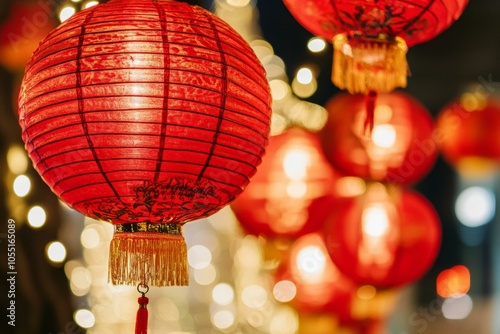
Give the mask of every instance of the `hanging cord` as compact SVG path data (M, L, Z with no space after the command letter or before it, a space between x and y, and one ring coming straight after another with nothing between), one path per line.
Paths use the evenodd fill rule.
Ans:
M367 136L371 137L374 125L374 119L375 115L374 115L377 96L377 92L373 90L370 90L366 95L365 99L366 113L364 125L364 134Z
M142 296L138 298L139 308L137 312L136 321L135 334L147 334L148 328L148 313L147 306L150 300L145 296L149 290L149 286L145 284L141 283L137 285L137 290Z

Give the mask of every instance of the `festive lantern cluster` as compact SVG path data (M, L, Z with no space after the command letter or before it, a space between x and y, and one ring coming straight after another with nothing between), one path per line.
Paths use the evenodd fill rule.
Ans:
M464 93L458 100L453 101L443 108L438 117L437 122L440 146L443 155L447 161L461 172L467 174L483 173L496 168L500 162L500 122L500 100L493 96L489 96L479 90Z
M291 13L302 25L312 33L333 42L335 52L332 79L335 85L352 93L366 93L372 90L380 92L388 92L398 87L406 87L407 65L405 57L408 47L432 39L450 26L461 14L469 0L417 1L357 1L335 0L283 0Z
M283 0L291 13L310 32L331 41L334 47L334 59L332 75L332 81L336 86L353 94L359 93L366 94L366 108L365 131L369 133L373 130L374 104L378 93L387 93L399 87L406 87L408 70L406 55L408 47L432 39L447 28L460 16L469 0L450 0L436 1L432 0L416 1L357 1L335 0Z
M329 213L329 209L335 201L334 190L334 184L337 176L326 160L321 150L319 139L316 135L301 129L293 128L280 135L271 137L265 158L254 178L244 193L232 203L232 208L241 224L247 233L264 236L268 238L296 238L302 235L319 230Z
M19 118L26 147L37 171L60 199L87 216L114 223L115 232L110 251L110 280L115 284L186 285L188 281L185 243L182 236L182 224L212 214L234 199L245 188L260 162L268 139L270 116L270 93L264 70L248 44L228 25L204 9L173 1L125 0L112 0L76 14L50 33L35 52L26 70L19 101Z
M380 95L375 106L375 114L373 131L367 136L364 131L364 115L366 110L363 95L339 94L330 99L326 105L329 115L328 122L321 132L321 141L323 149L327 158L337 170L345 174L360 177L367 180L387 182L402 185L411 185L423 178L431 169L438 155L437 146L433 137L434 123L431 115L421 103L407 94L400 92L394 92Z

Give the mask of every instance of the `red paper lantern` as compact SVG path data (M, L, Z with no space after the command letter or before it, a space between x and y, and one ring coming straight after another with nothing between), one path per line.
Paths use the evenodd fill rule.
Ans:
M13 3L8 18L0 28L0 64L11 71L22 71L30 59L33 52L37 47L40 42L56 25L53 19L52 8L47 8L39 2L34 2Z
M441 230L438 216L430 203L419 194L406 190L399 193L395 190L391 190L378 183L370 186L365 194L357 198L346 199L330 218L327 223L325 235L326 244L329 254L339 270L360 285L370 285L380 288L392 288L411 283L420 278L432 265L438 253L441 239Z
M345 174L372 180L381 181L403 185L409 185L418 181L426 175L433 166L438 155L436 139L434 137L434 123L432 117L425 107L413 98L400 92L380 95L375 106L374 128L370 134L366 135L364 131L364 114L366 109L363 96L359 95L339 94L332 98L326 105L329 115L328 122L320 134L323 149L327 158L337 170Z
M294 238L320 229L324 221L328 217L334 198L334 190L336 175L322 153L318 137L311 133L295 128L277 136L271 137L267 152L262 164L246 191L236 200L231 205L238 219L246 232L255 235L261 235L268 238L284 237Z
M449 27L461 14L469 0L446 0L436 1L432 0L408 1L399 0L359 1L335 0L283 0L294 17L307 29L312 33L333 42L334 51L333 81L335 85L352 93L365 93L369 91L388 92L397 87L406 87L407 67L405 56L408 46L424 42L434 37Z
M24 141L35 168L59 198L85 215L113 223L116 227L110 253L110 280L115 284L184 285L188 283L185 245L181 227L186 222L213 214L235 198L248 183L263 155L269 130L271 97L264 70L249 45L228 25L204 9L173 1L127 0L113 0L80 12L63 23L46 38L35 52L27 68L21 92L19 117Z
M356 289L355 284L344 276L337 268L329 256L323 239L319 233L303 235L295 241L290 250L288 258L282 264L275 276L275 285L273 290L279 301L289 300L293 306L302 312L315 312L328 309L329 314L335 311L350 314L348 306L354 297Z
M443 109L438 116L437 123L440 146L442 152L447 161L461 172L466 173L483 173L496 169L500 161L500 101L495 98L486 96L478 92L469 92L462 95L460 99L452 102Z
M397 292L392 290L378 291L372 287L365 286L361 287L357 285L340 271L332 261L328 254L322 235L316 233L301 236L291 247L288 258L282 264L275 275L275 284L273 288L273 292L278 301L289 301L291 305L297 309L301 315L321 314L330 316L334 321L329 324L347 327L354 327L365 330L372 328L373 322L387 317L392 311L397 302Z

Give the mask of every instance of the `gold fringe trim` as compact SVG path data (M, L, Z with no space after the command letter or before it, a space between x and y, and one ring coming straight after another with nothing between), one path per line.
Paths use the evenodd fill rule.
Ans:
M109 281L114 285L131 285L135 286L141 283L151 286L163 287L168 286L187 286L189 282L189 273L187 261L187 247L184 238L180 235L171 235L162 233L146 232L135 232L131 233L122 232L115 233L110 245L109 268Z
M349 38L344 34L335 35L333 42L334 50L334 55L332 77L332 82L339 88L348 90L352 94L360 93L365 94L372 90L382 93L389 92L398 87L406 87L407 83L408 67L406 58L407 48L406 42L402 38L396 37L395 41L382 38L359 41Z

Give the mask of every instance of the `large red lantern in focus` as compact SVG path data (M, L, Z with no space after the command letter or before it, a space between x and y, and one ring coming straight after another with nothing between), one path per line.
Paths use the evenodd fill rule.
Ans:
M335 201L334 192L336 175L322 153L318 136L301 129L295 128L271 138L266 155L261 166L244 193L235 200L231 206L242 226L247 233L271 238L284 237L293 239L305 234L319 230L330 212L331 205Z
M366 93L370 91L388 92L397 87L406 87L407 68L406 55L407 47L430 40L449 27L461 14L469 0L422 0L418 1L388 0L373 1L369 0L352 1L348 0L283 0L294 17L307 29L312 33L334 43L334 62L332 79L335 85L352 93Z
M484 173L497 168L500 161L500 100L491 96L487 96L479 91L475 92L471 91L463 94L459 100L452 102L441 111L437 119L437 126L441 151L448 162L461 172L467 174Z
M37 171L60 199L87 216L114 223L115 232L110 251L110 279L113 284L186 285L188 281L185 243L182 234L182 225L186 222L213 214L235 198L248 183L263 155L269 130L271 98L264 70L249 45L228 25L204 9L175 1L127 0L113 0L78 13L62 24L46 38L35 52L26 70L19 101L19 118L26 147Z
M353 95L342 93L335 96L327 102L326 107L329 113L329 118L327 123L320 134L323 149L327 158L338 171L348 175L356 176L369 180L381 181L403 185L410 185L422 179L432 168L438 155L437 144L434 137L434 122L431 115L423 105L410 96L401 92L394 92L380 95L375 106L375 114L373 130L367 135L364 130L364 115L366 108L363 95Z
M363 285L371 285L377 288L393 288L414 282L426 273L437 257L441 240L441 229L438 216L431 204L422 196L412 191L389 189L378 183L374 183L368 188L366 193L358 198L347 199L328 220L325 235L325 241L329 254L339 270L357 283Z

